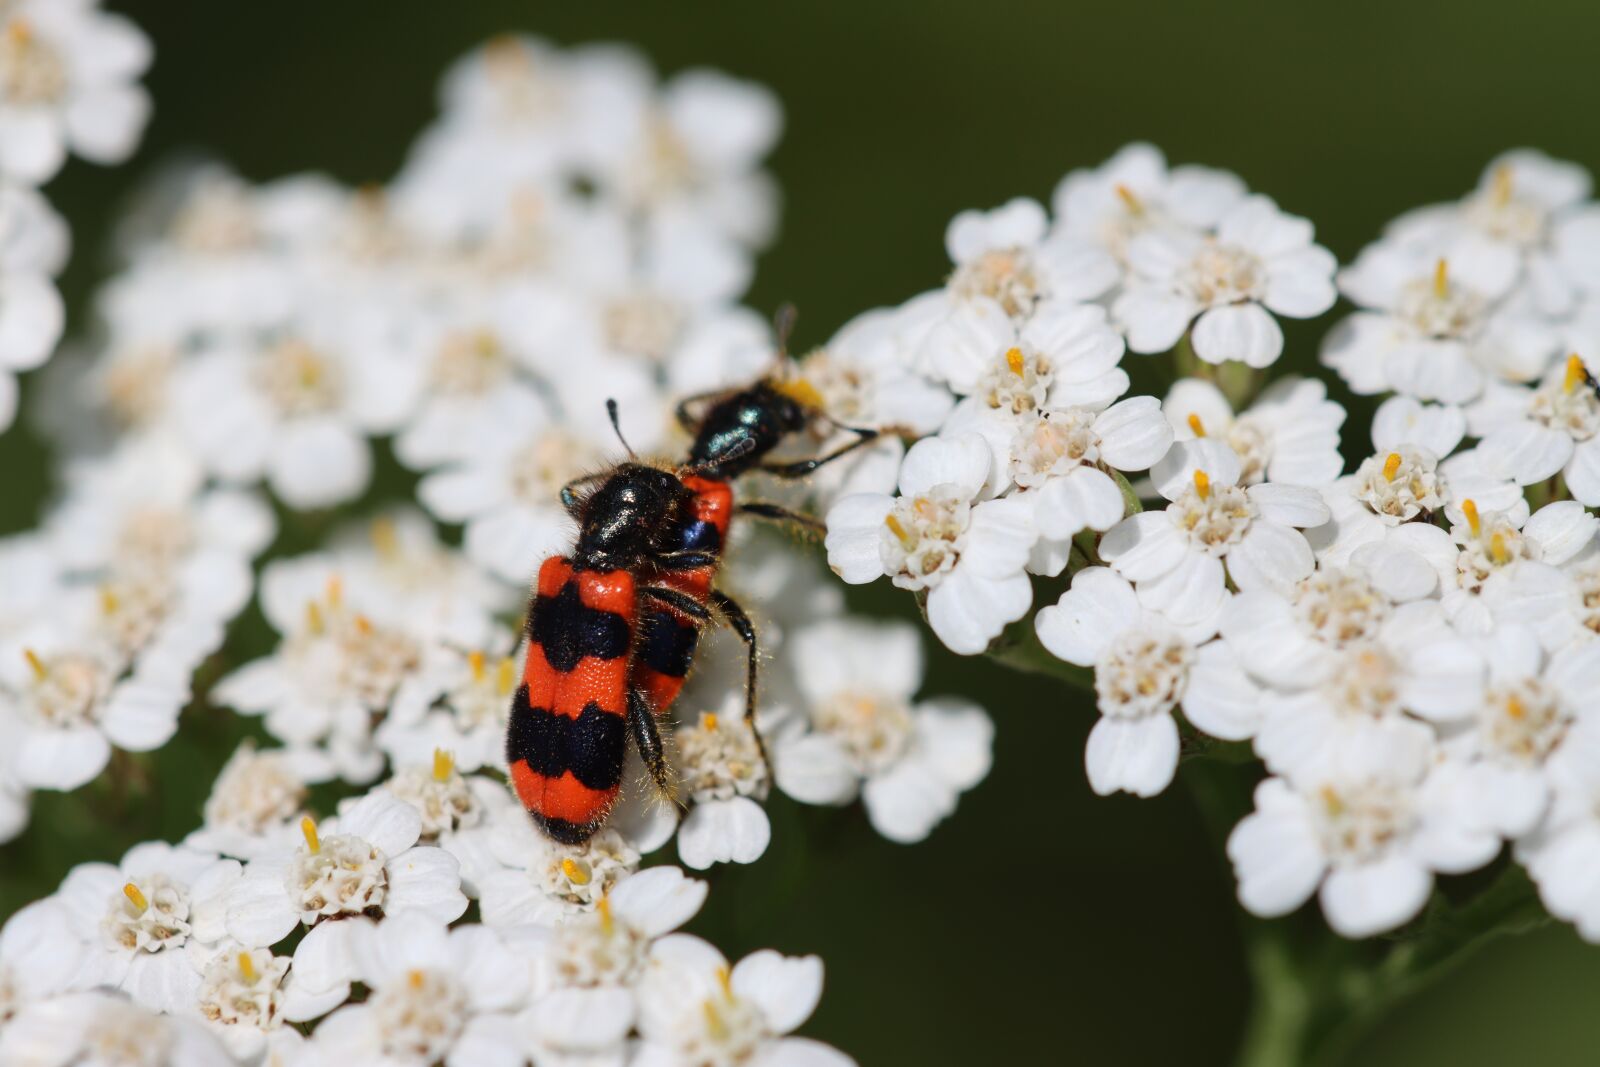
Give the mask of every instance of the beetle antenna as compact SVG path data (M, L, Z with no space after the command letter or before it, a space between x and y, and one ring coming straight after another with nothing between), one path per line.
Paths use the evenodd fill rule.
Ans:
M728 463L738 460L756 448L756 441L752 438L747 437L742 439L725 453L719 456L680 468L683 475L695 475L711 470Z
M774 326L777 342L777 357L780 362L788 359L788 344L798 317L796 307L791 303L785 303L779 308L774 317Z
M606 407L610 423L618 439L627 452L630 459L638 459L637 454L626 439L620 426L617 400L613 398L607 398Z

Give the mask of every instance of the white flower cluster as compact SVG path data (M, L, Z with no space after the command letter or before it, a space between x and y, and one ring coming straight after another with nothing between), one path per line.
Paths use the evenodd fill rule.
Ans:
M1006 625L1024 617L1033 601L1029 575L1057 576L1073 561L1075 543L1116 527L1127 513L1128 473L1150 470L1169 453L1175 434L1158 398L1125 395L1131 382L1121 364L1125 351L1162 352L1182 340L1206 365L1234 361L1259 369L1278 359L1283 339L1270 310L1297 318L1320 314L1334 302L1334 258L1312 242L1310 223L1283 213L1231 175L1196 167L1171 168L1153 147L1134 144L1096 170L1069 174L1056 189L1054 223L1034 200L1017 199L989 213L967 212L952 220L945 239L955 267L945 287L877 315L876 357L921 378L920 409L905 424L908 433L929 435L911 448L886 492L851 494L838 501L828 516L830 564L849 583L885 576L924 596L929 624L950 649L965 654L981 653ZM1318 387L1309 384L1240 419L1239 436L1278 421L1299 424L1308 413L1326 430L1329 410ZM1296 509L1275 486L1266 519L1243 553L1257 571L1283 562L1269 557ZM1337 464L1337 419L1328 433L1307 432L1278 463ZM1207 572L1205 597L1222 593L1222 569L1211 548L1196 547L1165 585L1175 590L1199 569ZM1215 502L1202 505L1220 515L1243 489L1231 485L1247 472L1218 468ZM1233 417L1222 400L1199 398L1218 421L1188 435L1230 432ZM1262 440L1251 457L1251 481L1260 481L1270 445ZM1182 503L1181 469L1160 486ZM1221 529L1199 537L1228 537Z
M762 642L758 735L744 719L746 650L730 633L708 631L672 720L668 749L685 815L658 801L631 753L622 804L586 844L566 847L539 833L505 785L505 732L524 652L517 626L536 567L573 544L560 489L618 454L603 402L613 396L633 446L680 457L689 443L672 418L679 399L772 376L829 418L791 443L800 456L826 453L850 427L890 431L806 487L813 507L851 489L891 484L904 433L932 432L953 407L944 387L878 356L892 331L868 315L789 367L765 319L737 303L774 223L774 191L761 165L781 122L766 90L705 71L661 83L634 53L505 38L463 59L444 79L442 113L389 186L355 191L311 175L255 186L212 167L167 177L125 227L125 266L100 292L97 345L51 366L41 420L67 459L62 490L39 529L0 544L0 838L22 831L31 789L75 789L101 773L113 751L160 747L192 700L258 718L274 747L240 746L214 781L202 824L177 845L146 843L113 864L75 867L56 894L13 915L0 938L0 1062L534 1064L849 1064L834 1050L793 1036L821 995L821 962L760 952L734 965L680 928L702 906L707 885L644 859L670 842L691 869L760 858L772 833L763 805L774 787L805 804L862 804L873 827L897 843L922 840L989 771L993 725L980 707L955 699L921 700L923 646L913 625L851 618L827 573L790 543L735 522L717 583L747 605ZM249 661L222 638L253 597L277 643ZM310 789L361 790L318 819ZM404 486L409 471L417 499L396 504L383 480Z
M779 133L779 108L765 89L706 71L684 73L661 86L639 56L612 47L557 51L533 39L501 39L464 58L443 81L444 111L388 188L348 190L311 175L254 187L213 168L167 178L126 228L126 266L99 295L105 340L85 359L57 361L47 419L71 464L67 491L40 532L0 544L0 566L13 573L0 620L0 736L17 737L0 766L0 834L22 829L28 789L73 789L100 773L111 748L152 749L171 736L195 670L250 598L250 564L275 537L268 496L292 512L358 502L370 490L379 443L420 476L416 496L429 513L393 508L327 540L324 549L266 565L258 603L281 640L276 652L223 676L210 699L263 719L266 730L322 776L363 784L446 751L462 770L504 769L504 730L522 655L513 624L540 561L568 550L574 532L559 491L617 453L602 402L617 398L625 434L637 448L684 452L672 409L682 396L781 373L767 321L737 303L773 223L774 189L759 164ZM769 661L759 699L780 788L809 802L839 804L863 796L874 823L895 840L919 840L987 770L991 728L978 708L940 704L963 728L936 739L912 699L921 681L920 649L909 631L845 620L840 597L788 545L738 529L724 583L751 604ZM740 707L742 650L710 639L683 702L675 755L690 812L678 843L685 863L750 862L766 849L770 828L760 806L774 782ZM804 362L791 384L852 425L900 425L894 378L871 369L870 330L853 327ZM790 668L789 640L827 661L877 641L891 657L821 687ZM669 811L640 813L646 852L673 836ZM898 456L890 442L846 472L860 478ZM464 525L463 550L440 542L433 521Z
M1598 721L1588 711L1600 674L1600 522L1589 509L1600 504L1600 393L1588 363L1600 361L1600 212L1583 169L1524 150L1498 158L1466 200L1403 216L1338 279L1358 310L1329 333L1322 357L1358 393L1389 393L1371 424L1373 454L1346 475L1339 442L1346 411L1313 379L1260 380L1282 345L1271 315L1316 316L1333 305L1335 265L1303 221L1283 215L1229 174L1165 165L1155 150L1137 145L1058 186L1053 224L1031 200L955 219L946 238L955 266L947 287L880 315L896 326L884 356L948 389L956 403L935 432L912 445L898 471L898 492L846 495L829 512L829 563L850 583L883 576L922 595L932 629L956 653L1006 652L1027 639L1005 628L1028 615L1038 578L1070 574L1070 589L1035 614L1032 628L1048 653L1092 672L1100 717L1089 736L1085 766L1096 792L1161 793L1173 779L1184 743L1178 720L1220 742L1250 742L1268 775L1229 844L1245 906L1263 916L1287 913L1318 893L1329 924L1349 937L1391 930L1419 913L1437 875L1485 866L1510 841L1550 911L1600 941ZM1124 394L1123 344L1137 352L1173 349L1180 377L1162 401Z
M69 153L102 165L124 162L136 149L150 112L149 97L137 82L151 61L150 41L128 19L99 10L99 0L13 0L0 8L0 434L10 426L16 414L18 389L15 375L42 365L55 349L64 329L64 309L54 281L66 262L70 241L68 227L37 189L58 173Z
M427 774L427 784L395 782L345 806L335 819L281 818L298 808L294 769L275 755L240 752L211 805L233 804L231 819L266 818L278 827L243 864L237 849L149 843L132 848L119 864L93 863L74 867L56 893L21 910L0 927L0 1062L20 1065L75 1062L183 1067L267 1062L295 1067L379 1063L400 1065L649 1064L852 1064L827 1045L788 1035L812 1014L823 987L821 960L760 951L731 966L709 943L676 931L702 907L708 887L671 866L636 871L639 858L608 831L582 850L544 847L536 882L546 909L537 921L520 908L483 907L483 923L456 923L468 907L459 852L473 804L462 780L446 760ZM347 1004L358 982L366 995Z
M79 459L64 470L64 491L40 530L0 542L0 729L7 742L0 754L0 841L15 835L26 824L26 792L35 789L74 790L102 773L114 747L136 753L158 748L174 735L180 710L190 701L192 675L222 642L225 627L252 597L252 561L273 537L276 521L264 501L251 492L208 485L197 460L158 438L146 438L99 457Z

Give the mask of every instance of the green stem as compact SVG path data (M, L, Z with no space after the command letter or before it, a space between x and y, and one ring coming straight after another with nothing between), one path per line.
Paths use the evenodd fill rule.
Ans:
M1109 467L1100 468L1111 477L1121 492L1124 504L1124 517L1129 516L1143 512L1143 504L1133 486L1122 472Z
M1236 412L1244 411L1254 399L1261 387L1264 376L1263 372L1238 361L1228 361L1217 367L1216 382Z
M1238 1067L1285 1067L1299 1062L1313 1007L1310 996L1297 975L1293 950L1279 928L1268 927L1246 938L1246 960L1252 983L1253 998L1235 1062Z
M1173 350L1174 367L1179 377L1194 377L1209 381L1220 389L1236 413L1245 409L1261 389L1265 372L1252 368L1240 361L1228 360L1220 364L1212 364L1200 359L1193 349L1191 331L1184 334Z
M1174 370L1178 378L1192 377L1213 380L1212 366L1199 359L1193 348L1190 333L1186 331L1173 349Z
M1239 911L1240 930L1253 997L1235 1061L1236 1067L1286 1067L1339 1064L1358 1039L1400 1002L1439 979L1496 936L1529 931L1550 921L1523 869L1509 862L1488 884L1466 900L1452 904L1438 892L1423 915L1386 941L1351 942L1332 934L1314 908L1281 919L1263 920ZM1210 835L1221 849L1236 822L1251 810L1250 791L1254 775L1247 764L1212 758L1204 750L1184 762L1182 772Z

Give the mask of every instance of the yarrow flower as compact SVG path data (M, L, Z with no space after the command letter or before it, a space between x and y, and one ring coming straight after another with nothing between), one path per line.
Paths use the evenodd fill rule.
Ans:
M639 1029L644 1040L639 1056L646 1062L697 1062L728 1063L750 1060L814 1063L831 1067L846 1067L855 1061L837 1051L810 1040L789 1036L815 1009L822 988L822 964L816 957L790 958L770 950L754 953L732 967L710 944L686 935L674 935L655 944L639 992Z
M1592 178L1582 167L1530 149L1516 149L1500 155L1486 166L1475 189L1459 201L1415 209L1391 222L1385 238L1401 245L1431 247L1456 240L1482 245L1486 254L1508 261L1516 267L1517 300L1554 319L1569 313L1580 290L1591 287L1595 276L1578 250L1594 227L1593 207L1586 204L1592 190Z
M0 32L0 169L10 178L38 186L53 177L71 152L95 163L112 164L125 160L135 149L150 111L150 98L135 81L149 65L152 51L148 39L126 18L100 10L97 2L62 4L36 0L9 5Z
M1283 378L1266 387L1248 409L1236 413L1222 391L1213 383L1192 377L1176 381L1161 404L1179 442L1209 437L1224 441L1240 460L1240 484L1247 487L1265 481L1320 488L1334 480L1343 471L1339 432L1347 414L1340 405L1327 399L1326 388L1318 379Z
M448 931L444 921L423 911L406 910L375 924L368 919L351 919L353 968L372 993L363 1003L341 1007L318 1026L313 1061L319 1063L444 1063L455 1064L512 1062L512 1012L525 998L526 969L493 930L475 924Z
M945 246L955 268L944 290L953 317L960 316L979 301L996 303L1005 314L1026 318L1037 310L1091 300L1102 295L1117 279L1116 265L1110 256L1089 242L1065 234L1048 232L1049 222L1040 203L1020 197L990 212L966 211L956 216L946 229Z
M638 990L646 974L654 948L699 911L706 898L706 884L669 867L657 867L627 877L598 900L596 910L572 917L557 926L521 926L506 934L528 967L533 1004L518 1017L519 1026L536 1052L556 1060L584 1056L621 1055L625 1039L639 1017Z
M1136 236L1128 244L1130 276L1113 306L1113 313L1127 333L1130 347L1137 352L1162 352L1174 346L1192 325L1192 348L1199 359L1215 364L1235 359L1257 369L1273 364L1282 353L1283 337L1273 313L1293 318L1312 318L1328 310L1337 299L1333 283L1336 262L1329 252L1312 242L1313 230L1309 221L1282 213L1268 197L1253 195L1228 208L1211 230L1160 225Z
M1098 167L1070 171L1056 186L1052 200L1061 232L1099 245L1126 267L1130 243L1143 233L1168 228L1204 230L1215 226L1223 215L1247 196L1244 182L1227 171L1191 164L1170 167L1159 147L1136 142L1121 149Z
M1410 919L1422 908L1432 887L1434 872L1457 873L1480 867L1498 851L1499 838L1472 825L1464 784L1456 768L1446 764L1427 771L1425 760L1398 759L1385 766L1343 769L1296 786L1281 778L1269 778L1256 789L1255 811L1236 826L1227 847L1240 881L1240 901L1251 911L1268 917L1288 913L1316 892L1329 925L1346 937L1362 937L1388 930Z
M949 440L924 438L907 453L899 475L899 495L863 494L844 497L829 510L827 544L830 566L849 584L861 584L887 574L898 587L926 592L929 624L951 650L965 654L980 653L1005 625L1023 616L1033 597L1024 569L1037 536L1029 505L1015 498L981 499L991 466L989 449L976 434Z
M412 807L389 794L374 792L336 818L318 822L306 815L296 830L304 840L291 846L286 833L280 846L251 860L228 894L225 919L228 935L249 949L275 945L300 926L308 929L292 955L294 972L309 994L348 989L348 984L359 976L352 958L352 941L360 927L342 919L365 915L384 915L415 908L446 924L460 917L469 903L460 890L459 863L441 847L418 845L423 817Z
M720 712L702 712L696 722L678 728L676 736L683 800L692 805L677 833L678 854L686 866L702 871L716 862L752 863L765 852L771 838L771 826L761 805L770 787L766 758L753 727L744 721L741 710L728 705Z
M1453 234L1421 245L1388 238L1368 248L1343 274L1340 287L1361 308L1327 334L1321 357L1358 394L1392 391L1419 399L1462 405L1477 398L1490 380L1526 381L1538 378L1555 356L1560 335L1550 325L1520 306L1514 298L1519 264L1503 250Z
M1100 795L1122 790L1149 797L1166 789L1177 768L1180 735L1172 714L1184 697L1198 646L1215 632L1221 603L1183 625L1141 605L1133 586L1108 568L1086 568L1075 576L1070 590L1035 616L1039 639L1051 653L1077 666L1094 667L1097 702L1101 716L1090 734L1085 761L1091 786Z
M798 680L806 716L783 729L771 748L777 784L787 794L808 803L843 804L860 796L874 828L891 840L907 843L924 839L937 823L954 812L959 794L979 784L990 768L993 725L981 708L964 700L943 697L914 703L925 670L920 640L909 626L827 619L807 627L794 637L794 653L804 662L831 664L828 673L804 672Z
M1105 534L1099 554L1117 573L1137 584L1141 602L1185 625L1217 611L1225 594L1225 579L1241 590L1286 587L1308 576L1315 566L1311 546L1298 529L1319 526L1329 519L1328 509L1317 492L1307 487L1267 482L1247 487L1238 484L1242 469L1238 456L1226 445L1206 438L1177 444L1151 472L1157 490L1171 502L1166 509L1131 516Z

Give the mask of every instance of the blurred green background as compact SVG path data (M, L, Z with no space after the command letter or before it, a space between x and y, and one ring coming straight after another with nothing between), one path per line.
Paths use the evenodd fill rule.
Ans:
M211 152L256 180L313 168L352 182L387 179L434 108L434 80L454 56L501 30L530 30L561 41L622 40L639 45L665 72L703 63L767 83L783 98L789 123L772 165L786 193L784 234L761 264L753 305L798 304L802 349L860 309L897 301L941 280L943 225L955 211L1027 194L1045 198L1065 169L1098 162L1127 140L1152 139L1174 159L1223 165L1317 224L1321 240L1345 260L1401 209L1463 193L1497 150L1526 143L1600 170L1593 46L1600 37L1600 5L1589 3L1228 4L858 3L541 4L494 0L452 4L119 0L156 43L154 120L138 159L112 172L74 163L47 191L74 226L78 247L65 283L77 306L103 272L106 229L128 193L158 163L185 149ZM809 1032L856 1054L864 1065L1023 1062L1204 1065L1227 1062L1248 997L1229 879L1181 787L1154 801L1093 798L1080 765L1092 709L1085 697L981 663L942 661L927 689L977 695L999 723L994 773L924 845L904 849L876 840L857 811L815 812L774 801L776 848L755 868L716 873L711 907L696 927L734 956L763 945L824 955L829 987ZM1362 1064L1591 1064L1600 1045L1600 951L1557 929L1492 946L1442 984L1404 1005L1349 1058ZM26 842L0 850L0 915L53 886L71 861L114 857L119 844L192 826L232 724L191 722L158 764L184 780L157 782L159 822L130 822L119 797L44 798ZM21 429L0 440L0 532L31 525L49 487L47 456ZM1288 360L1309 369L1325 322L1290 328ZM872 611L905 611L909 602L888 596L862 601Z

